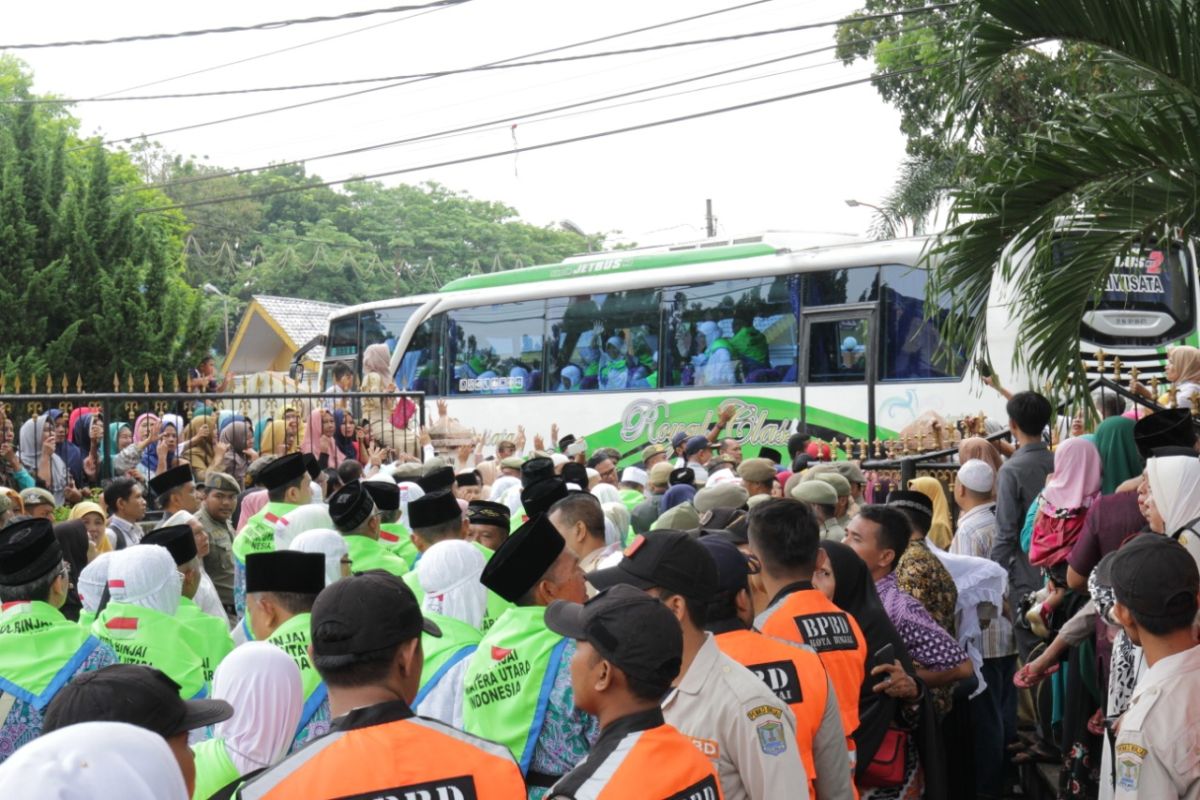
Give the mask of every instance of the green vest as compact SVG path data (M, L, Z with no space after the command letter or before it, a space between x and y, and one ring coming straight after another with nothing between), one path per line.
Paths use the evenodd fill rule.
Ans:
M192 649L202 660L205 683L211 686L214 673L221 660L233 650L234 645L226 622L206 613L190 598L182 597L175 616L187 629L188 642Z
M416 561L420 553L410 539L410 531L403 523L397 522L380 525L380 543L394 554L402 558L410 570L414 567Z
M42 711L61 687L68 682L100 643L99 639L65 618L57 609L41 601L17 601L4 604L0 612L0 690ZM0 725L5 720L0 715Z
M442 637L434 637L426 633L422 635L422 648L424 659L419 690L412 704L415 708L434 689L449 670L476 650L482 637L480 631L460 620L433 612L423 611L423 615L437 624L442 632Z
M717 350L722 349L729 351L731 355L735 354L733 346L727 339L721 338L717 338L714 342L709 345L706 351L706 355L710 356L714 354Z
M192 746L195 759L195 788L191 800L206 800L223 788L242 776L230 758L223 739L210 739Z
M271 552L275 550L274 539L274 531L277 520L299 506L287 503L269 503L247 521L241 532L234 539L232 549L235 560L244 570L246 556L251 553Z
M308 652L311 640L311 614L303 613L292 617L279 626L266 640L280 648L291 657L300 670L304 702L297 731L302 731L327 697L327 688L313 665Z
M85 609L81 609L77 625L86 630L90 630L91 627L95 619L95 614Z
M511 607L483 638L468 664L464 685L463 729L467 732L488 738L509 748L524 774L528 772L537 740L544 722L550 689L559 669L566 640L546 627L544 620L545 607Z
M181 697L186 700L206 697L208 688L204 679L203 660L191 649L190 632L180 620L155 610L112 601L97 617L92 629L93 634L112 647L121 663L149 665L162 671L179 685Z
M479 631L486 634L492 625L513 605L492 591L488 590L484 617ZM415 595L419 605L423 604L425 593L421 586L414 564L414 570L403 576L403 579ZM477 542L471 542L484 556L488 561L495 553L488 548Z
M344 537L352 564L350 569L356 573L372 570L384 570L397 577L404 576L409 570L407 563L403 559L392 552L379 541L360 535L346 535Z
M620 491L619 497L621 501L626 507L628 511L632 514L633 510L645 499L645 494L633 489L625 489Z

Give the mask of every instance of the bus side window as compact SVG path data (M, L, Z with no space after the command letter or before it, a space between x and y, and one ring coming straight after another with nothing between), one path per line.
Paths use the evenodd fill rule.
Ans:
M559 392L653 388L658 386L659 330L659 291L654 289L549 299L546 316L546 330L550 345L547 367L549 391Z
M396 384L402 390L420 391L429 396L436 396L440 394L441 350L443 315L438 315L423 322L416 330L407 350L401 359L396 375Z
M451 394L508 394L527 393L541 390L545 301L533 300L447 311L447 342L450 349L450 361L453 370L449 388Z
M960 377L966 364L962 353L948 350L944 345L938 327L952 311L948 298L940 298L936 317L926 317L926 270L902 265L887 265L882 268L881 316L879 373L881 380L901 381L942 379Z
M670 386L728 386L743 383L777 383L794 378L797 336L798 281L792 276L771 277L721 281L667 289L670 332L667 365Z

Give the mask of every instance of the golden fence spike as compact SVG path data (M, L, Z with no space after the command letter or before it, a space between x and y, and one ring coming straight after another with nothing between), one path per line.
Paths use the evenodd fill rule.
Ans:
M1113 359L1113 381L1119 383L1122 379L1121 375L1123 363L1119 356Z
M164 393L164 381L163 376L160 371L157 376L157 390L160 394Z
M1178 408L1178 397L1177 399L1178 389L1176 386L1173 385L1168 391L1168 406L1171 408Z
M172 371L172 393L180 393L180 382L178 374Z
M7 381L6 375L0 371L0 394L7 393L6 385Z
M1139 379L1141 371L1137 366L1130 367L1130 373L1131 383L1137 383Z
M261 373L256 374L255 381L255 393L262 393L262 377Z
M19 374L15 377L14 384L14 393L19 394L21 393L21 388L22 384L20 375Z
M83 394L83 384L81 375L77 372L76 383L75 382L76 389L76 393Z
M1192 416L1200 416L1200 394L1194 394L1190 397L1191 411Z
M61 381L61 393L66 395L69 391L69 386L68 379L66 373L63 373Z
M114 394L120 393L120 387L119 374L116 372L114 372L113 379L113 390Z
M1105 370L1106 355L1103 349L1097 349L1096 355L1097 371L1102 374Z
M268 376L268 392L274 395L274 373L269 371Z
M127 392L131 395L134 391L134 379L132 373L127 373Z
M148 372L144 372L143 378L144 392L148 394L150 391L150 380Z
M1155 402L1158 401L1161 382L1160 378L1156 375L1151 378L1150 383Z

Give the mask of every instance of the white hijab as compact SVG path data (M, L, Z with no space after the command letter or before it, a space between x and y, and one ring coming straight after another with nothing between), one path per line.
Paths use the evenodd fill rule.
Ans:
M602 504L613 502L621 502L619 491L613 485L606 483L600 483L591 488L590 493L594 495Z
M110 561L116 552L111 551L100 554L81 571L77 581L77 591L85 611L94 614L98 612L98 606L108 579Z
M214 726L214 737L223 740L231 759L241 774L271 766L283 758L295 737L304 701L301 674L294 660L280 648L265 642L248 642L233 650L217 667L213 681L213 698L228 701L234 709L233 717Z
M503 497L508 491L514 487L519 487L521 482L519 478L509 475L502 475L492 484L490 498L491 502L504 502Z
M410 481L404 481L397 484L400 492L400 508L401 512L400 521L405 527L411 529L409 523L408 508L409 502L419 499L424 496L424 491L417 483Z
M347 544L341 534L335 530L327 528L323 529L317 528L300 534L291 541L288 549L309 553L319 553L325 556L326 587L342 578L341 565L342 558L348 554Z
M298 535L311 530L324 529L330 529L334 526L327 507L324 503L320 505L310 504L297 507L283 516L275 523L274 532L274 542L276 551L291 549L291 544Z
M146 729L125 723L107 722L85 722L55 730L23 746L0 766L0 797L11 798L34 797L49 800L85 800L117 794L124 800L188 800L188 794L180 768L164 738Z
M445 540L435 544L424 552L416 567L417 575L424 593L423 609L457 619L477 628L482 624L487 602L487 590L479 581L486 562L482 553L472 544L463 540Z
M113 553L110 564L107 581L112 601L151 609L170 616L174 615L180 602L182 583L182 576L177 570L172 556L166 548L158 545L133 546Z
M630 514L626 506L620 502L603 502L602 509L605 520L605 532L606 546L622 542L630 524Z
M1147 459L1146 466L1151 495L1159 512L1165 521L1165 534L1170 536L1200 515L1200 459L1188 456L1172 456Z

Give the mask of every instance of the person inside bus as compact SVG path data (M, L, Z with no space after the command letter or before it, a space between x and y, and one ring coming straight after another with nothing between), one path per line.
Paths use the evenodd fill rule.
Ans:
M743 308L736 311L733 318L734 335L730 343L734 352L741 362L743 374L749 375L752 371L771 368L769 357L769 346L765 335L754 326L754 311L750 308Z
M581 388L583 376L582 370L573 364L569 364L561 369L559 376L559 384L555 391L564 392L570 392L577 391Z
M632 352L626 352L626 333L614 335L607 339L601 360L599 372L601 388L606 390L623 389L629 385L630 367L630 362L634 360Z
M693 356L692 362L696 369L695 385L729 385L735 383L735 367L733 347L729 341L721 336L721 331L717 322L706 320L696 323L697 334L695 340L697 355Z

